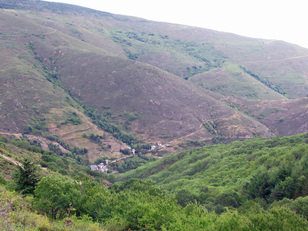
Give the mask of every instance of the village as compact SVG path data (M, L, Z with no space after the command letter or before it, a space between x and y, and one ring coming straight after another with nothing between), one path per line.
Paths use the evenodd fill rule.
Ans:
M91 171L97 171L107 173L108 169L107 167L109 163L109 160L106 160L106 165L103 164L105 163L101 163L98 165L91 165L90 167Z
M105 165L103 162L97 165L90 165L91 172L92 171L97 171L105 173L108 173L108 169L107 166L111 164L115 163L118 161L131 157L136 155L136 150L128 146L127 149L127 151L128 149L130 154L114 160L112 161L108 160L105 160ZM172 145L168 143L169 144L166 144L156 143L156 145L152 145L150 151L157 151L165 147L171 147Z

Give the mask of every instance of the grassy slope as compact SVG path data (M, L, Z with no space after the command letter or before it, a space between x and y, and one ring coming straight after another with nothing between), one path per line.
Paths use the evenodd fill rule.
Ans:
M161 65L169 65L164 68L172 68L175 62L179 65L177 60L188 60L181 58L185 55L189 57L190 64L186 66L182 66L182 70L187 71L186 67L198 66L203 66L209 61L214 67L222 61L227 60L237 63L248 68L253 72L285 89L287 93L291 98L302 97L307 95L307 65L305 65L307 58L308 50L295 45L284 43L286 42L246 38L232 34L213 31L199 28L170 24L163 24L135 19L127 19L125 26L129 30L133 30L139 32L139 36L143 32L156 34L157 33L167 37L159 41L167 51L168 55L168 49L172 48L173 51L181 52L182 57L177 58L176 52L170 55L156 56L155 62L150 64ZM140 48L141 58L146 54L150 53L149 48L145 49ZM136 46L132 45L134 49L140 47L140 42L136 41ZM203 62L200 58L204 58L208 61ZM199 62L196 62L196 57L199 57ZM181 42L186 42L184 46ZM293 85L290 80L294 81Z
M243 71L237 64L233 63L225 63L222 67L216 68L209 71L201 74L195 75L189 79L192 82L207 89L221 94L228 97L228 96L244 98L249 99L261 99L274 100L286 98L284 96L274 91L268 87Z
M275 84L281 86L291 98L307 97L307 67L308 53L307 49L304 49L298 46L279 41L264 41L251 49L249 55L245 55L239 47L240 45L235 46L230 50L226 50L228 55L237 54L233 59L253 72Z

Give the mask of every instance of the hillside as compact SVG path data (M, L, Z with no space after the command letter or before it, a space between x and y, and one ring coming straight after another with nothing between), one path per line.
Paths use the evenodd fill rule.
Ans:
M228 102L235 107L247 114L256 119L266 126L271 128L274 133L284 136L285 135L289 135L303 133L307 132L307 117L308 109L307 111L308 97L290 100L263 101L253 100L238 99L232 98L224 99Z
M189 194L201 197L208 203L214 199L221 193L226 193L232 191L236 192L242 196L247 196L253 199L258 197L264 199L267 203L271 203L276 200L280 200L284 197L292 198L294 199L299 196L307 197L308 189L307 173L308 141L308 133L304 134L286 137L276 137L268 139L260 138L255 138L241 142L237 141L227 144L212 145L180 152L175 154L171 154L161 159L125 173L118 176L118 179L122 181L132 178L151 179L158 185L171 192L177 193L183 191L190 192L185 196L189 198ZM292 186L283 185L289 176ZM282 190L290 190L288 195Z
M269 137L273 135L289 135L307 132L308 125L307 104L308 50L300 47L282 42L248 38L227 33L186 26L148 21L143 19L112 14L70 5L40 1L16 1L0 0L0 47L1 51L0 76L0 98L1 102L0 123L0 134L11 136L20 136L22 132L36 135L38 140L50 135L54 135L74 146L87 148L90 162L94 162L98 157L121 157L120 149L143 142L153 144L170 144L163 151L169 153L183 148L186 142L204 141L209 142L228 142L234 140L242 140L256 136ZM84 137L92 134L103 137L98 144Z
M0 138L0 203L1 207L0 220L0 228L4 230L98 230L244 230L306 230L308 214L307 203L308 183L307 179L308 133L289 137L257 138L225 144L214 145L173 154L120 176L124 178L136 177L149 178L153 180L130 179L124 182L115 182L116 178L112 175L91 171L80 163L77 155L70 153L60 156L53 151L47 151L26 140ZM30 185L20 180L30 173L31 178L36 175L37 181L36 185ZM30 187L34 187L32 192L26 192ZM15 167L16 163L23 167Z

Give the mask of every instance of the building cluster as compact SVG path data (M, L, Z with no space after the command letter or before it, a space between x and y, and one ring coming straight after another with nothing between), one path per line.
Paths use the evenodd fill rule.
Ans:
M106 165L103 163L101 163L97 165L91 165L90 168L92 171L96 171L103 172L107 173L108 169L107 167L109 163L109 160L106 160Z
M90 165L91 172L92 171L96 171L103 172L107 173L108 171L108 167L107 169L108 164L112 164L123 159L125 159L127 158L135 155L136 150L128 146L127 149L129 150L130 154L130 155L122 157L118 159L112 161L106 160L105 163L107 164L101 163L97 165ZM151 151L159 150L166 147L172 147L172 145L170 144L166 144L156 143L156 145L152 145L151 147Z
M172 147L172 145L168 143L166 144L156 143L156 145L152 145L151 147L151 151L159 150L166 147Z
M128 146L127 149L130 150L131 154L134 155L135 155L136 150Z

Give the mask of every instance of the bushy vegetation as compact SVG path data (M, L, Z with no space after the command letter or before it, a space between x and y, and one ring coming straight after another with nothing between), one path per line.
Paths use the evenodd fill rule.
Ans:
M101 185L95 185L86 181L81 183L61 176L47 176L42 179L35 191L35 197L22 198L16 194L6 191L0 193L2 208L6 213L1 213L2 227L14 227L18 228L35 227L39 230L53 230L61 227L69 230L192 230L305 230L308 224L306 219L298 215L286 206L275 206L265 211L258 203L250 202L237 209L227 210L220 214L210 212L202 205L195 203L188 203L184 208L178 204L173 195L167 193L150 181L132 180L114 186L109 189ZM42 215L37 215L29 211L34 209ZM46 217L53 218L52 222Z
M225 58L223 55L217 53L211 44L206 42L200 43L192 41L188 42L172 38L167 35L142 32L121 30L118 29L112 32L112 40L122 46L128 58L134 60L139 60L141 56L145 55L150 52L170 52L182 62L179 57L182 57L182 59L189 60L189 64L184 62L185 68L179 66L178 70L173 70L169 67L168 71L175 71L175 73L181 70L181 76L186 80L192 76L219 67L224 62Z
M118 164L116 163L111 165L112 169L119 171L121 173L123 173L139 167L145 164L156 160L152 157L149 157L139 154L138 155L127 158L123 161L123 163Z
M72 98L83 108L84 112L85 115L92 119L92 122L96 125L101 129L109 133L114 137L119 140L129 145L133 146L137 145L144 144L144 142L133 135L127 132L123 131L123 129L128 130L129 130L129 127L130 123L138 118L138 113L133 113L125 112L119 117L126 117L126 119L123 126L124 128L118 125L111 122L110 121L110 117L112 117L112 113L109 109L105 114L102 113L98 110L90 107L84 104L78 99L75 97L71 95ZM98 142L98 137L91 137L89 138ZM103 106L104 109L107 106Z
M125 121L123 125L124 129L119 125L110 122L110 117L112 117L111 111L109 110L104 114L97 110L89 107L84 104L79 100L74 97L73 98L83 107L85 115L92 119L92 122L104 131L109 132L112 136L135 149L136 153L144 154L149 152L151 148L151 144L145 142L139 139L135 136L127 132L122 129L129 130L130 123L138 118L138 114L131 112L125 112L120 114L119 116L125 118ZM87 138L101 145L100 139L104 138L97 135L91 134L88 137L85 133L82 137ZM125 153L128 154L130 153Z
M80 148L75 146L71 146L67 143L57 136L51 135L50 135L46 137L46 138L51 141L55 141L59 144L64 148L67 150L69 150L73 155L73 157L75 157L79 155L82 155L87 154L88 150L85 148ZM51 144L50 147L55 149L56 151L61 152L62 156L63 155L65 154L63 152L58 150L58 148L54 147Z
M255 201L265 208L278 201L285 199L292 199L305 198L308 194L308 151L308 133L289 137L276 137L271 139L257 138L241 142L237 141L230 144L223 144L207 146L200 148L193 149L170 155L166 157L119 176L120 179L139 178L148 178L153 180L167 190L175 194L179 203L184 206L191 202L195 201L206 206L209 211L223 212L225 208L230 206L236 208L249 200Z
M70 146L55 136L51 136L50 139L59 141L63 145L71 151L67 152L63 152L58 146L51 143L48 144L49 150L42 149L40 142L35 140L30 141L25 139L14 139L8 140L5 149L0 149L0 154L3 153L7 156L20 160L21 164L25 158L31 159L35 164L48 169L52 171L57 172L63 175L68 175L75 179L84 178L90 178L98 180L96 181L107 180L113 183L114 179L114 176L101 173L97 172L92 172L86 164L88 164L86 160L87 160L86 155L87 150L83 148L79 148ZM2 168L4 173L9 170L11 172L13 167L14 166L4 159L2 164L2 160L0 158L0 165ZM18 157L13 153L11 152L18 152ZM13 188L16 186L12 186Z
M144 177L151 176L155 181L136 179L130 179L123 182L117 182L108 188L95 178L100 176L82 174L75 179L68 175L50 172L37 181L34 185L20 180L28 174L27 169L36 177L36 168L31 168L31 163L25 158L22 167L16 167L19 174L15 173L14 182L1 178L0 183L10 189L15 189L29 196L23 197L0 186L0 199L1 207L0 220L1 228L10 230L23 230L31 228L35 230L176 230L306 230L308 214L307 200L308 196L307 167L308 156L307 152L308 138L307 134L288 137L278 137L270 139L264 139L258 138L243 142L236 142L226 145L217 145L194 149L168 156L160 160L147 164L147 168L141 167L122 176L128 177L138 173ZM48 162L56 161L59 167L63 164L63 169L70 169L68 164L57 162L55 154L50 155L42 154L42 160ZM31 190L26 192L24 188L12 187L12 184L24 186L24 182ZM132 158L127 164L132 163L139 161ZM234 159L229 157L239 157ZM172 175L172 180L168 179ZM226 176L230 182L226 181ZM232 180L237 177L237 181Z
M249 70L245 67L244 66L240 66L240 67L243 71L251 76L257 80L264 84L271 89L288 98L290 98L289 97L286 92L282 87L277 84L270 82L270 80L266 78L263 78Z
M32 53L35 59L42 68L44 71L44 76L48 81L52 83L56 86L63 87L61 83L58 75L56 71L51 67L45 64L44 60L39 56L35 47L35 44L32 40L31 42L27 44L27 46Z
M74 124L72 125L77 125L82 123L82 120L81 119L76 112L69 112L68 114L68 118L63 122L59 125L64 125L70 123Z
M32 118L32 120L31 124L27 125L23 127L23 134L30 134L43 135L41 134L48 131L47 125L46 127L46 122L44 118Z
M76 216L72 216L68 218L61 220L51 220L46 216L39 214L32 209L31 202L34 198L30 196L24 197L17 193L8 191L3 188L0 182L0 230L12 230L16 231L29 230L36 230L40 231L45 230L69 230L73 231L74 230L96 231L103 230L98 223L93 222L91 218L87 216L77 218Z
M85 111L85 115L86 115L90 118L91 118L93 123L103 130L112 134L115 138L120 140L123 142L128 144L129 145L133 145L138 139L132 135L125 132L121 130L120 126L114 124L109 122L107 118L101 114L98 110L90 108L84 105L83 106Z

